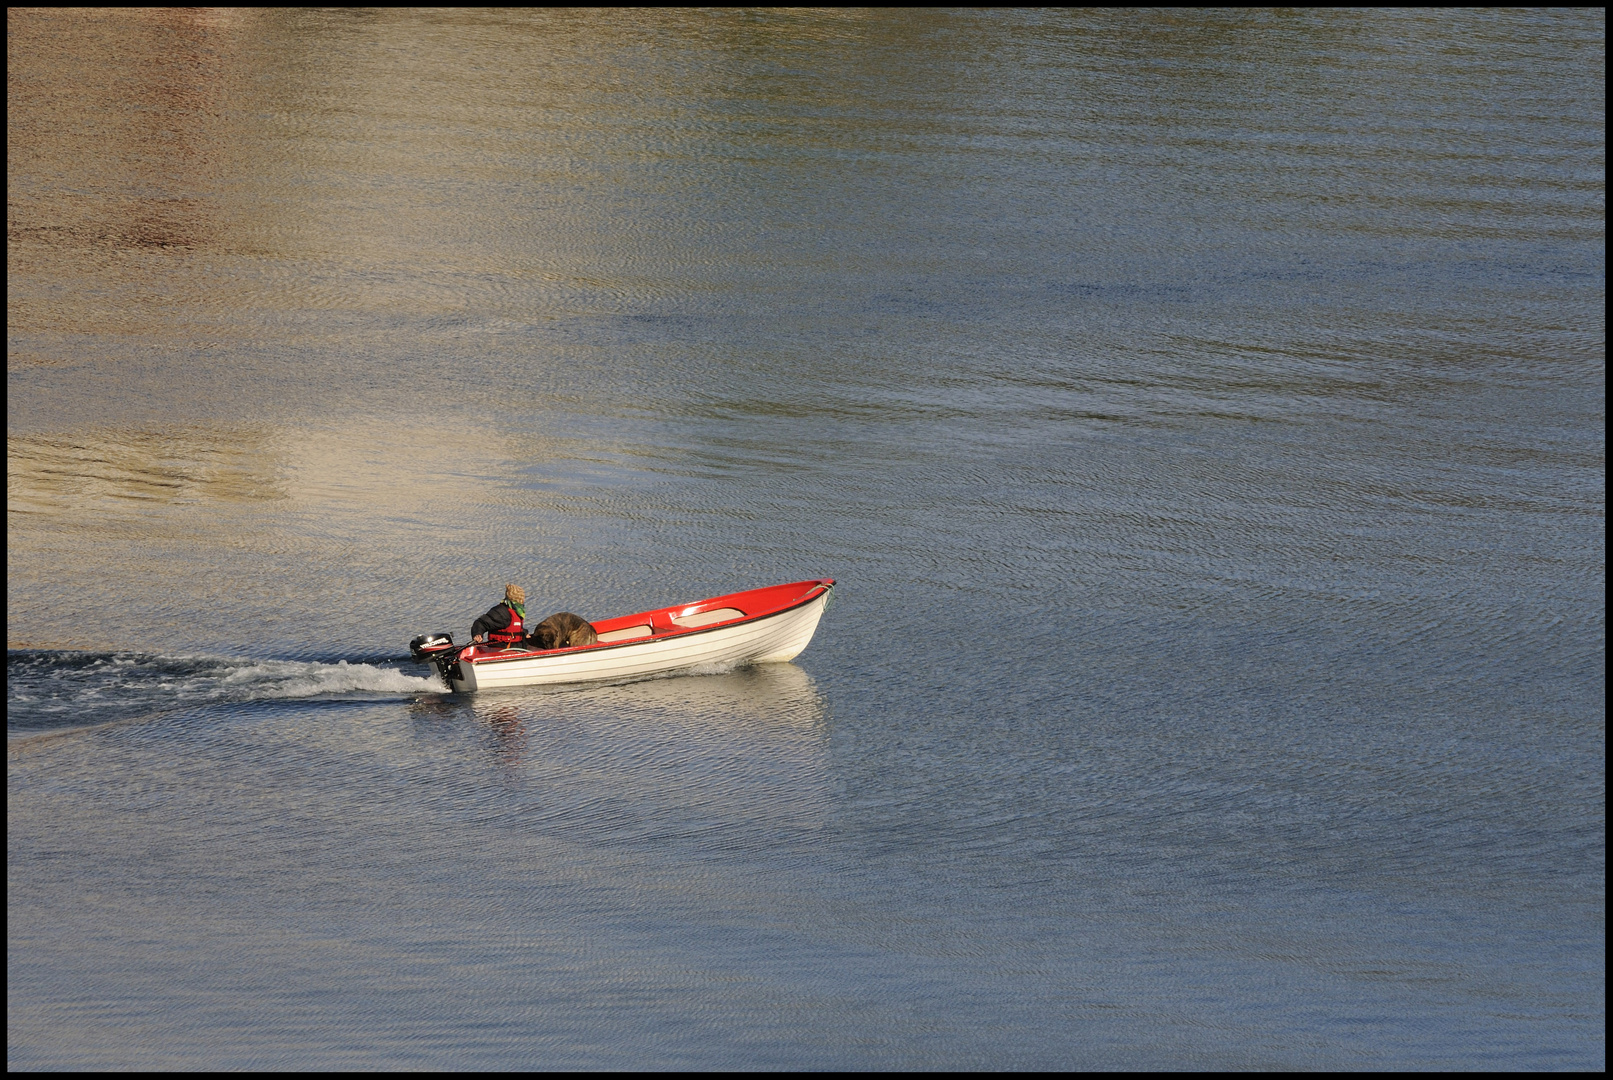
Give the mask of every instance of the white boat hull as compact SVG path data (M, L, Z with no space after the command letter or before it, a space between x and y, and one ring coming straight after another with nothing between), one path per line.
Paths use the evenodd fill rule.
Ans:
M735 665L790 661L809 645L828 603L832 588L827 588L805 604L767 616L664 637L652 637L542 655L513 658L481 657L454 665L451 686L456 691L474 691L519 686L598 681L620 681L711 665Z

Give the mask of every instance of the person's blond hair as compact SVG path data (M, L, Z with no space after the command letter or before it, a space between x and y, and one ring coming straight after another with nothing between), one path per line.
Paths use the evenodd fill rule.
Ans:
M524 606L525 597L524 590L520 586L513 584L507 584L505 588L505 596L506 600Z

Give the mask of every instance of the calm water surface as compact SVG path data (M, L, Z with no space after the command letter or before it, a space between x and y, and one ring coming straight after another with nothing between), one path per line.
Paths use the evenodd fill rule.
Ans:
M1604 1067L1605 17L1602 13L140 13L8 12L8 1065L13 1068L1600 1068ZM796 663L620 685L452 696L401 657L417 632L466 629L513 579L536 607L599 617L817 575L842 581L816 640Z

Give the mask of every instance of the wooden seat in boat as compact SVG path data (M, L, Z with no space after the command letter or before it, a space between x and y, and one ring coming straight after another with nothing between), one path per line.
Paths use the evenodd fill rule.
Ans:
M642 624L598 634L596 639L601 643L610 643L633 640L652 636L653 630L649 624Z
M724 607L690 615L672 618L671 622L682 628L693 628L706 626L739 618L743 618L745 613L739 609L730 607Z

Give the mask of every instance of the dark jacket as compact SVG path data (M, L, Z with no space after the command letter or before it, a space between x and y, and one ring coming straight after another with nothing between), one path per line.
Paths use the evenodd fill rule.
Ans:
M508 603L502 601L473 622L471 633L473 638L483 635L496 630L503 630L511 625L513 612Z

